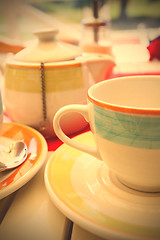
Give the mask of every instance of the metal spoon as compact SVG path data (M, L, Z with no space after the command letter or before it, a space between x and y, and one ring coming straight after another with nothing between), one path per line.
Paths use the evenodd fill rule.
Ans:
M0 152L0 172L17 167L18 166L23 163L27 156L27 148L26 144L22 141L17 141L8 146L4 149L4 150Z

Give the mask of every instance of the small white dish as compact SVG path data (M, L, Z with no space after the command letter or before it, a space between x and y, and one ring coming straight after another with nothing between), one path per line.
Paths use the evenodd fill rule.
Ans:
M132 240L145 239L160 239L160 193L150 193L140 192L130 189L119 182L115 175L111 173L104 163L89 155L63 144L48 161L45 171L45 182L47 190L54 204L69 218L83 228L101 237L109 239L128 239ZM91 133L88 132L75 137L75 140L82 143L94 145Z
M27 126L15 123L3 123L2 126L2 132L0 138L0 150L2 150L7 146L13 143L14 141L19 140L23 140L27 146L28 151L26 160L19 166L14 169L9 170L2 172L0 172L0 199L1 199L7 196L15 191L21 187L31 179L40 169L45 161L47 154L48 149L47 148L47 144L43 136L37 131Z

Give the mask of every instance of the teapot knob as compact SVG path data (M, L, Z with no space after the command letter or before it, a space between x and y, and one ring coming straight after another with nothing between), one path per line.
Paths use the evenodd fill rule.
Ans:
M54 39L58 32L58 30L56 29L43 29L45 30L36 31L33 33L37 38L38 36L39 41L49 41Z

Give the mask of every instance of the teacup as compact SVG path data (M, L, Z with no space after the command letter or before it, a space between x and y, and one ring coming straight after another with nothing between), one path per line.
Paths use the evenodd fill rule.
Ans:
M112 172L116 175L120 182L133 189L148 192L160 192L160 91L160 76L153 76L136 76L124 77L103 81L92 86L88 91L88 105L71 105L61 108L55 115L53 124L54 126L55 132L60 139L67 144L75 148L92 155L95 157L104 161ZM61 117L68 112L77 112L83 115L85 119L89 122L93 135L94 135L96 147L95 148L81 144L69 138L63 133L59 122Z

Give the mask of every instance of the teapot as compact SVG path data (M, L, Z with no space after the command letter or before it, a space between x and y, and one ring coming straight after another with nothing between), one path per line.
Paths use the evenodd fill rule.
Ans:
M115 64L113 59L111 56L104 54L82 54L80 48L77 46L57 40L56 35L59 32L55 29L48 29L48 30L36 32L34 33L37 37L36 41L29 46L20 51L7 61L5 68L5 73L4 77L5 81L4 96L5 112L13 121L30 126L38 130L47 138L55 136L52 124L53 118L58 109L65 105L78 103L85 104L87 91L90 86L97 82L108 78ZM83 117L76 113L68 115L61 122L63 131L67 134L71 134L85 128L87 124Z

